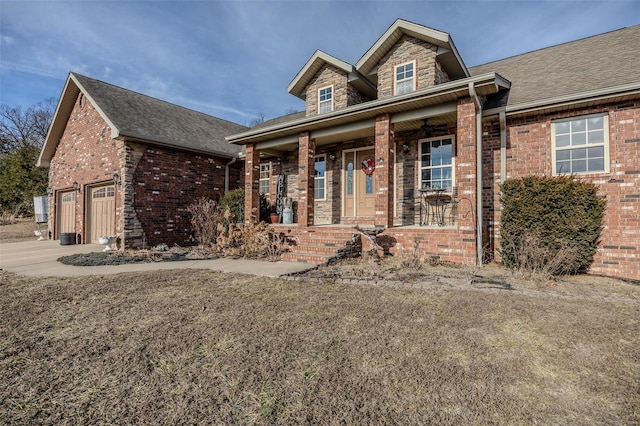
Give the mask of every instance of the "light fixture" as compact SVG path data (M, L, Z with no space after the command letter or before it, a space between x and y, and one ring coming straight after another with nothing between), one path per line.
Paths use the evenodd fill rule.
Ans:
M114 172L113 175L113 181L115 185L120 186L121 186L121 179L120 175L116 172Z
M74 181L72 186L74 190L75 191L80 192L80 184L76 181Z
M53 195L53 191L51 187L49 186L47 186L46 191L48 196L52 196Z
M410 147L408 143L406 142L405 141L402 147L404 153L408 153L410 149Z
M333 153L331 153L329 154L329 158L331 161L335 161L336 157L337 156Z

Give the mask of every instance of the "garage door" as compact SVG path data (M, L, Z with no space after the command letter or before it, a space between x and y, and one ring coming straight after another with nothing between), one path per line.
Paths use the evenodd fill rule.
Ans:
M97 244L100 236L115 235L115 188L113 184L108 186L96 187L90 189L90 200L88 222L89 227L88 234L90 238L88 242Z
M61 233L71 233L75 232L75 191L70 191L68 192L63 192L59 194L59 204L60 208L58 210L58 239Z

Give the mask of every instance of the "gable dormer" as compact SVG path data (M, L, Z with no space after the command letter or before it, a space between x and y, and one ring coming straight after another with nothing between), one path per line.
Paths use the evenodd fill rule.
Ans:
M288 92L306 101L306 116L332 112L375 98L375 87L356 72L353 66L330 55L318 50L313 55L289 85Z
M452 80L468 77L469 74L452 41L449 34L403 20L398 19L394 23L356 64L356 70L376 85L378 100L426 88Z

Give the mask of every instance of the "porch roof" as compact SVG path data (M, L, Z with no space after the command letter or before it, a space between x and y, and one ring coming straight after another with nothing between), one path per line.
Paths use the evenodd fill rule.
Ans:
M399 96L362 103L328 113L304 117L292 114L292 119L284 122L279 121L273 124L250 129L245 132L226 137L228 142L235 144L261 143L264 147L274 148L296 143L300 132L313 132L311 138L322 135L327 136L333 128L335 134L347 133L357 137L359 130L368 129L368 133L373 126L375 117L387 113L392 115L392 120L396 125L396 131L406 130L411 127L408 122L417 122L425 118L455 112L455 105L458 99L470 96L470 87L474 87L477 94L481 96L487 96L510 87L510 82L494 72L452 81ZM403 129L403 122L407 127Z

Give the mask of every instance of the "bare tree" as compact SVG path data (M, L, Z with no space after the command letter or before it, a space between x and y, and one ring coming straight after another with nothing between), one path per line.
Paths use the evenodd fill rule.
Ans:
M55 100L51 98L43 102L39 102L23 110L21 106L17 106L13 107L5 104L0 105L0 139L2 143L0 153L5 154L13 152L22 147L28 146L37 148L41 148L47 134L49 126L53 117L55 109Z

